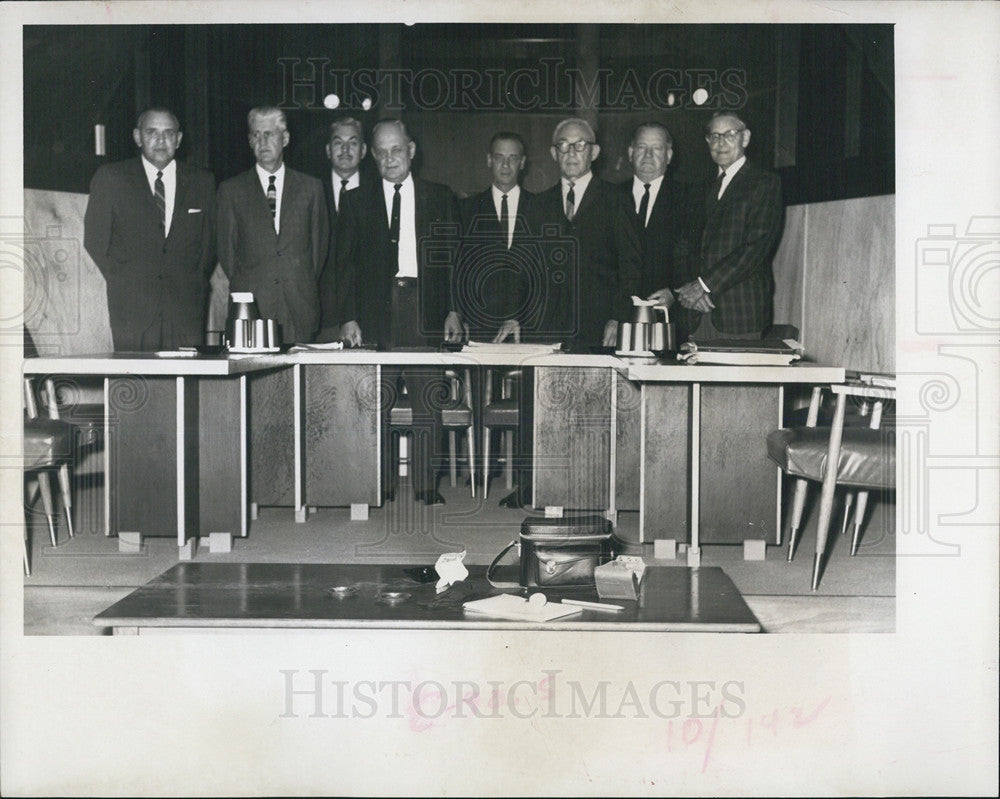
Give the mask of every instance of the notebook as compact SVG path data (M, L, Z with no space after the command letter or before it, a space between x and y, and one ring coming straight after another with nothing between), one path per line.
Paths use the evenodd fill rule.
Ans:
M471 613L485 615L496 618L537 622L545 622L582 612L583 608L553 603L548 603L541 605L532 605L524 598L510 594L499 594L488 598L466 602L463 606L465 610Z

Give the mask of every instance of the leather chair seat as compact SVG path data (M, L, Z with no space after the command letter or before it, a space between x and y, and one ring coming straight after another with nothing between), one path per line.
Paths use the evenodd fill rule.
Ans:
M895 464L894 427L873 430L867 427L844 427L836 480L837 484L860 488L874 489L878 488L891 489L895 484ZM771 432L767 438L768 456L790 475L819 481L823 479L826 471L830 438L830 427L796 428L782 428Z
M516 427L519 423L519 411L517 399L504 399L500 400L493 400L483 411L483 425L488 428L501 427Z
M46 468L68 460L72 457L72 448L73 426L61 420L54 420L42 418L24 420L23 444L24 460L23 466L27 470Z

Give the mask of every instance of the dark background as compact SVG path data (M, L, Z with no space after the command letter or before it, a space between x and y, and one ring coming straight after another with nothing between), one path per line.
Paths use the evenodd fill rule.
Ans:
M548 151L553 126L564 116L583 115L596 125L602 150L594 171L612 182L630 176L626 150L634 125L651 118L665 123L674 137L673 177L687 183L702 180L714 170L703 137L704 125L719 102L738 110L752 131L749 156L781 174L786 205L894 193L893 31L891 25L456 25L290 25L32 26L24 27L24 184L30 188L85 192L98 165L137 154L132 138L137 112L150 105L165 105L177 111L185 135L178 156L212 169L220 182L253 164L246 136L246 111L259 104L284 106L292 139L285 157L290 166L318 175L329 167L323 151L330 120L347 112L365 122L367 132L379 118L402 116L418 144L417 172L465 195L488 185L485 157L490 135L501 128L520 132L529 144L525 188L538 191L554 183L557 171ZM436 93L435 75L488 76L491 70L505 77L522 68L541 75L546 65L558 64L560 91L536 108L520 108L516 99L488 92L485 81L474 94ZM322 107L323 95L341 86L326 70L430 73L423 92L402 92L403 109L386 108L386 97L378 94L372 110L362 111L358 93L335 112ZM650 77L672 69L662 87L675 88L675 105L642 95ZM573 95L572 71L602 87L591 102ZM106 125L106 156L95 156L94 124ZM697 84L709 88L709 101L699 108L690 99ZM544 87L522 94L542 98Z

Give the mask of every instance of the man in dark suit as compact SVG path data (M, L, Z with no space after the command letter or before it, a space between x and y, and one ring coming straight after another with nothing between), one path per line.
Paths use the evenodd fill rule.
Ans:
M336 278L337 229L341 206L347 193L358 189L363 179L359 167L367 152L362 123L351 117L343 117L330 124L330 137L325 149L332 168L326 172L323 182L329 214L330 236L326 262L320 282L321 314L321 330L316 340L323 341L332 341L339 338L340 332L336 321L339 313L336 292Z
M565 279L547 281L542 329L572 338L576 347L615 346L618 321L632 318L630 297L638 293L641 270L640 248L634 214L621 191L593 175L591 165L601 152L593 128L584 119L570 118L558 123L550 152L560 169L560 181L538 197L544 223L557 222L564 234L576 242L569 273Z
M714 114L706 128L706 138L712 158L718 166L717 178L707 187L704 202L704 228L697 257L692 264L694 279L677 289L677 298L684 307L695 311L692 332L699 341L723 338L759 339L771 322L773 285L772 260L784 218L779 177L757 167L746 159L745 151L750 139L750 131L739 116L728 111Z
M290 139L283 111L277 108L259 107L251 110L248 116L249 142L257 162L253 169L222 182L218 194L218 253L221 264L230 281L230 291L253 291L261 317L278 320L284 342L311 342L319 327L320 307L318 283L325 261L329 236L329 220L321 182L317 179L286 167L283 161L283 152Z
M462 323L451 302L452 266L458 229L458 209L450 188L416 178L410 173L416 146L400 120L389 120L378 123L373 130L372 151L381 179L373 186L346 194L338 233L338 273L339 320L343 341L356 346L364 342L383 345L396 349L437 347L442 340L461 341ZM428 504L442 504L432 455L440 444L441 431L438 400L447 393L440 369L384 366L382 372L391 399L386 405L385 426L402 379L406 386L414 421L414 455L413 484L416 498ZM388 427L384 427L383 476L392 498L394 477L390 469Z
M675 302L671 289L684 283L684 268L689 252L691 230L690 193L686 187L666 177L667 169L672 159L672 138L666 127L656 122L642 123L634 132L627 153L633 168L633 179L619 185L633 209L642 249L642 274L640 282L640 295L657 300L669 308ZM686 338L683 314L671 311L679 340Z
M509 338L520 342L522 330L531 318L533 309L532 299L537 294L544 268L535 236L535 195L523 189L518 183L526 161L525 144L520 134L502 131L492 137L486 160L491 177L490 187L461 201L459 205L464 239L455 279L455 300L471 338L487 338L499 343Z
M215 181L211 172L174 160L182 135L176 115L164 108L151 108L140 114L132 136L142 153L139 158L102 166L93 177L85 218L84 246L104 276L115 351L150 351L203 343L210 275L215 263Z

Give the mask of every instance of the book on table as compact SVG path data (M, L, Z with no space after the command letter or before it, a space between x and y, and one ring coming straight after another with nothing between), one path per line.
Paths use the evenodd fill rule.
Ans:
M757 341L734 339L715 339L702 341L692 340L681 345L678 359L684 362L721 365L789 365L802 357L802 346L796 340L766 339Z

